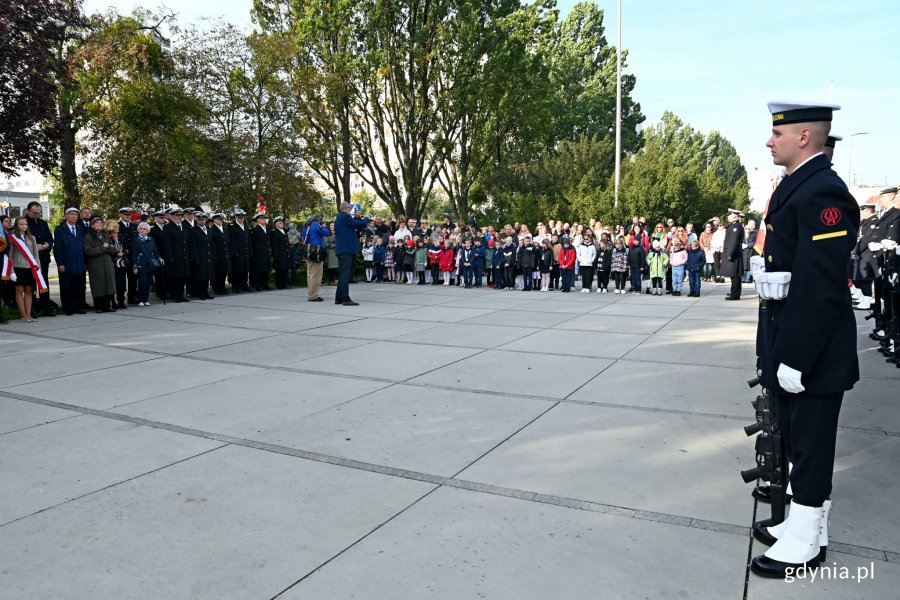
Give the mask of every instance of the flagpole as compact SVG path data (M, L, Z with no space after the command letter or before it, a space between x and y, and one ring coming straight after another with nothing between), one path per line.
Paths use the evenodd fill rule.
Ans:
M621 102L622 88L621 90L622 38L621 26L622 20L622 1L618 0L618 33L617 50L616 54L617 58L617 81L616 102L615 159L614 192L614 207L617 208L618 204L621 164Z

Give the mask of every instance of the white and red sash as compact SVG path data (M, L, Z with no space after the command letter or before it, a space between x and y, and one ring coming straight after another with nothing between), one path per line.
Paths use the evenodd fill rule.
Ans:
M32 255L26 244L21 241L16 235L9 235L9 242L24 256L32 271L33 277L37 284L38 292L42 293L48 289L48 287L43 277L39 264Z

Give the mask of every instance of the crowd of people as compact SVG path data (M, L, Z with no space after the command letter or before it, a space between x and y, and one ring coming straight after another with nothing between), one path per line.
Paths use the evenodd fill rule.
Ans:
M714 216L697 231L693 223L679 224L672 217L649 227L645 217L634 216L630 225L608 226L593 218L587 225L550 220L532 228L521 222L500 227L476 225L474 219L459 227L447 216L438 224L412 218L360 218L345 207L332 223L317 215L299 226L279 216L271 220L261 211L248 222L246 211L235 209L228 224L222 211L209 214L190 208L171 208L145 214L124 206L116 219L106 219L87 208L67 208L64 220L53 231L43 217L40 203L32 201L23 217L3 217L4 299L7 306L16 308L26 323L61 312L67 315L124 310L131 305L149 306L152 292L159 301L185 302L210 299L216 295L266 290L287 288L302 263L307 267L308 300L317 303L323 278L337 287L336 304L354 304L340 281L343 270L348 280L382 283L455 286L546 292L553 290L624 294L643 293L699 296L702 282L742 276L753 245L749 235L729 240L726 224ZM60 303L51 301L48 284L51 255L58 268ZM738 221L744 214L730 210L729 220ZM357 279L355 264L360 257L364 266ZM89 288L93 306L85 297Z
M702 281L724 281L725 276L745 282L755 237L753 221L745 227L740 223L743 213L731 209L728 216L741 235L730 235L727 225L716 216L704 223L701 231L697 231L693 223L679 224L672 217L648 227L646 217L634 216L630 225L608 226L593 218L586 225L552 220L537 223L533 232L527 224L517 222L498 229L492 225L478 226L473 219L459 227L448 217L433 226L425 215L420 222L416 219L355 218L353 226L357 228L359 253L365 266L364 281L372 283L460 286L467 288L487 287L507 290L572 292L580 282L580 293L638 293L682 295L699 296ZM328 277L332 283L339 274L335 239L340 236L326 237ZM330 233L336 233L332 223Z

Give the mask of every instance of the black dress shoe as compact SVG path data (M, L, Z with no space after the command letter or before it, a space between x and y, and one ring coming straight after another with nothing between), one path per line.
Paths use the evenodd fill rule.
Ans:
M54 317L56 316L54 312L50 311L46 312L43 312L42 315L44 317Z
M764 555L761 555L754 558L751 562L750 567L751 571L762 577L783 579L789 570L794 573L803 566L806 569L816 569L820 563L818 555L805 563L794 564L782 562L769 558Z
M740 299L740 297L733 297L729 295L726 295L725 300L732 301L739 301Z
M343 306L357 306L360 304L351 300L347 300L342 303Z
M77 314L82 315L87 314L87 311L83 309L81 309L74 311L76 315Z
M768 532L767 528L773 525L771 518L764 520L755 522L753 526L753 537L760 542L770 546L778 540Z
M765 503L771 503L771 496L770 494L771 490L769 485L757 485L752 492L751 495L758 500ZM785 504L789 504L792 499L792 494L785 494Z
M323 302L323 299L320 297L316 297L318 298L310 299L309 298L308 302Z

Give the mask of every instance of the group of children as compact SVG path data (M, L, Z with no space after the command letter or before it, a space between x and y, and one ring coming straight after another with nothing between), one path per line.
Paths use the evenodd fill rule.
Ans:
M706 255L695 239L685 248L677 238L668 250L662 248L658 240L654 239L647 250L640 236L627 241L619 235L612 244L605 237L596 243L586 241L574 246L568 236L544 237L536 241L526 233L516 243L512 237L486 239L479 235L426 238L384 239L376 235L366 239L362 249L366 282L475 287L545 292L558 289L564 293L575 289L576 276L581 276L581 293L590 293L595 279L598 293L608 293L611 281L616 294L641 293L645 274L650 280L649 293L662 296L664 279L670 294L681 297L685 279L689 281L689 297L699 297L702 271L706 263Z

